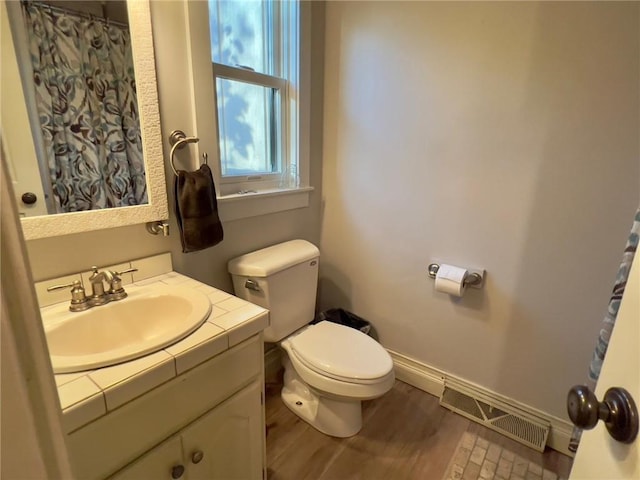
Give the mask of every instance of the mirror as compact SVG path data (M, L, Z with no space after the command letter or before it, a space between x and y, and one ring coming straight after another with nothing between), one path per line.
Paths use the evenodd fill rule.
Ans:
M141 223L167 218L168 214L158 102L150 11L148 0L135 0L127 3L137 100L139 122L139 134L142 153L138 178L128 182L140 184L138 199L127 198L122 204L128 206L112 206L114 202L106 202L96 210L74 211L67 213L47 214L46 204L43 200L36 216L23 217L22 222L24 235L27 240ZM23 22L20 2L2 2L2 95L2 154L7 156L9 167L19 204L25 205L22 196L30 187L16 184L26 178L21 169L29 163L36 165L31 169L37 169L37 162L26 162L32 158L37 158L36 149L38 144L31 136L32 128L24 128L30 122L25 105L24 97L16 93L20 80L18 71L12 79L10 68L5 68L5 59L11 57L15 60L14 44L9 26L17 12L19 20ZM37 179L35 189L41 177L37 171L30 176ZM72 193L79 188L75 185L65 188ZM40 192L47 188L46 182L40 182ZM138 128L134 125L130 130L137 134ZM83 135L93 135L88 129ZM113 183L114 179L104 176Z

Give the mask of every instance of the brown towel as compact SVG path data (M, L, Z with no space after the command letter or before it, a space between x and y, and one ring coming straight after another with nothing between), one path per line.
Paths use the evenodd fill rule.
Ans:
M191 172L178 170L175 182L176 212L182 242L183 252L187 253L205 249L220 243L223 239L223 229L218 214L215 186L210 168L204 163L197 171Z

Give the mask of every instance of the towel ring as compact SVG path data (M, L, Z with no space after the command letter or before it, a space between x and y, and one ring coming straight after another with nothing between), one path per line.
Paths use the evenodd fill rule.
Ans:
M184 147L187 143L195 143L199 142L199 137L187 137L183 131L179 130L174 130L169 136L169 140L172 145L170 153L170 164L173 171L176 176L178 176L178 173L175 167L174 162L174 156L176 149L180 149Z

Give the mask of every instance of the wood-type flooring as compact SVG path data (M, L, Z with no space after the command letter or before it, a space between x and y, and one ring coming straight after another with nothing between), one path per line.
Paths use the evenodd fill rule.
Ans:
M285 406L280 397L281 384L268 384L266 392L267 453L268 480L369 480L380 479L399 480L408 479L441 480L464 432L468 431L499 445L554 472L561 477L568 478L572 462L570 458L550 449L540 453L448 410L440 406L438 398L397 380L392 390L382 397L374 400L363 402L363 427L357 436L345 439L333 438L320 433L294 414Z

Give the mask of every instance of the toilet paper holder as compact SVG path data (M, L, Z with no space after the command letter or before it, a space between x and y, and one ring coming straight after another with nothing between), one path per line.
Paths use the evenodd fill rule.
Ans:
M463 282L465 286L470 287L477 288L481 288L483 284L484 278L484 270L469 270L469 273ZM436 263L431 263L428 267L428 273L429 277L435 279L438 271L440 267L440 265Z

